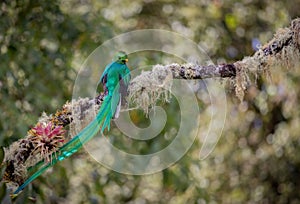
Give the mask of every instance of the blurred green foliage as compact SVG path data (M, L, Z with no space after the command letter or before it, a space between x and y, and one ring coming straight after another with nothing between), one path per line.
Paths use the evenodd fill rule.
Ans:
M18 0L2 1L0 9L0 102L1 111L0 120L0 144L5 147L25 135L29 127L35 123L42 112L53 113L63 105L65 101L71 99L72 87L78 70L86 57L98 46L105 41L120 33L145 28L154 28L170 30L180 33L193 40L206 50L215 63L229 62L241 59L245 56L253 54L257 40L261 42L267 42L278 28L288 26L290 20L299 15L300 5L299 0L294 1L246 0L237 1L207 0L186 0L182 1L164 0L109 1L85 0L50 1ZM144 176L131 176L115 173L93 162L87 154L76 154L70 159L54 167L51 173L42 175L14 201L18 203L195 203L300 203L300 187L299 109L299 70L284 70L277 67L270 71L274 74L272 84L263 78L259 78L258 83L250 88L243 103L239 103L229 87L228 94L228 115L223 134L213 153L205 160L199 160L200 144L197 140L186 156L176 164L160 173ZM140 152L156 151L169 143L168 139L164 139L159 143L151 142L142 144ZM199 102L203 110L202 120L209 121L209 115L204 113L209 104L200 98ZM8 202L8 197L4 198L5 187L1 185L0 196L3 202ZM120 140L117 146L126 148L126 140ZM172 114L176 117L177 108L169 108ZM164 130L172 129L173 120ZM161 63L156 60L149 60L149 64Z

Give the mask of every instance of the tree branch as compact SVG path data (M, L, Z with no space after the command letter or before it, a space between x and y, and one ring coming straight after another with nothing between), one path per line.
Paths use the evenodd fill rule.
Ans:
M197 64L185 64L155 65L152 71L144 72L132 80L129 89L129 100L136 104L146 112L151 105L155 104L156 100L163 97L168 101L168 91L172 84L172 79L184 79L188 80L220 77L221 78L231 78L235 80L235 88L236 94L242 101L245 92L250 82L248 74L255 74L268 73L270 67L277 66L282 66L290 68L294 68L299 65L300 59L300 20L299 18L292 21L290 27L279 30L274 36L272 40L260 48L253 56L244 58L243 60L232 63L226 64L202 66ZM37 135L33 127L23 139L18 140L5 149L5 159L4 163L6 167L3 179L12 189L23 183L27 176L27 169L42 160L45 159L37 147L35 141L31 140ZM50 122L53 129L57 127L65 127L68 125L77 125L76 120L85 121L86 125L92 119L91 116L94 111L93 106L98 110L105 96L102 92L94 99L79 99L70 103L66 103L61 110L57 110L56 114L48 116L44 113L40 118L38 124L49 125ZM59 149L67 140L65 137L65 141L57 144ZM80 110L79 114L71 111L75 109Z

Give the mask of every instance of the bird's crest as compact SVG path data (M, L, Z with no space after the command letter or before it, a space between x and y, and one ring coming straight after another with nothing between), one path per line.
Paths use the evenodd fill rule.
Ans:
M121 64L125 64L128 60L128 58L127 54L123 51L119 51L115 54L114 61L115 61Z

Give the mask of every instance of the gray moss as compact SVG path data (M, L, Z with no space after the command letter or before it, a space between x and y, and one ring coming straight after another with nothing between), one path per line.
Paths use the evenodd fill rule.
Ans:
M165 66L161 65L155 65L151 71L147 71L143 72L138 76L131 81L129 88L129 97L128 95L129 102L133 103L136 108L140 108L147 114L149 113L149 109L153 107L159 99L163 99L165 101L169 101L170 97L171 97L170 92L172 86L172 82L173 78L171 70Z

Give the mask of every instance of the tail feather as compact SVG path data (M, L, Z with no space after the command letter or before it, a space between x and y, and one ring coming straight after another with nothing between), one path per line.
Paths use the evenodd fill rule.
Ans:
M87 142L94 136L99 132L101 125L102 127L101 132L103 132L106 127L110 128L111 110L111 96L107 96L103 102L99 111L94 120L80 132L74 137L60 148L58 154L54 153L53 152L52 158L53 158L51 162L46 163L45 161L42 161L43 166L37 171L33 174L20 186L18 188L13 194L17 194L21 191L29 184L40 175L49 168L54 165L59 161L61 161L70 156L76 152Z
M112 98L108 97L104 101L95 119L87 126L73 138L63 146L60 149L61 154L58 156L58 160L62 160L67 157L71 156L71 155L79 150L82 146L84 144L91 139L94 135L98 133L103 123L104 119L106 120L107 116L108 115L110 111L109 111L111 99Z
M118 89L117 87L113 95L107 97L110 97L110 106L108 108L109 111L108 112L103 123L102 128L102 132L107 128L109 131L110 129L110 121L113 119L118 117L119 115L120 110L119 109L121 108L120 97L121 97L119 92L117 91Z

